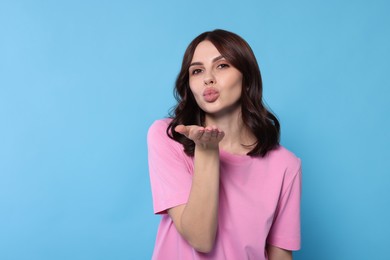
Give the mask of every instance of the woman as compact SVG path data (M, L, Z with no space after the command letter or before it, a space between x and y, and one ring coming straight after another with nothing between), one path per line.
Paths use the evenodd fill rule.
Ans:
M178 103L170 118L155 121L150 128L148 134L148 145L149 167L155 214L161 214L162 218L157 235L153 259L231 259L235 260L248 259L292 259L292 250L300 249L300 214L301 168L300 159L279 144L279 123L275 116L266 109L262 101L262 84L260 72L256 59L250 47L239 35L223 30L214 30L200 35L191 42L185 53L180 73L176 81L175 92Z

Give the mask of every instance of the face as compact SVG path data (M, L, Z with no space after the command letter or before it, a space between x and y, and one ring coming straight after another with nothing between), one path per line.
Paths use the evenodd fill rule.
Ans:
M196 48L189 69L189 85L198 105L207 114L222 115L240 110L240 100L242 88L242 73L234 67L224 58L210 41L202 41Z

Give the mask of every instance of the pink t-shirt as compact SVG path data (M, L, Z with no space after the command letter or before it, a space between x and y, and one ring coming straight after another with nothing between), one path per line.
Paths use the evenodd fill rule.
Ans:
M282 146L270 152L265 158L230 154L220 149L220 187L217 236L212 252L206 254L197 252L180 236L167 212L167 209L186 203L190 193L193 170L193 158L186 155L181 144L169 138L165 132L171 119L156 120L150 128L148 134L148 149L150 177L155 214L161 214L162 218L158 231L153 255L153 259L172 260L203 259L221 260L226 259L254 259L258 260L267 259L265 248L267 244L290 250L298 250L300 246L300 206L301 184L301 160Z

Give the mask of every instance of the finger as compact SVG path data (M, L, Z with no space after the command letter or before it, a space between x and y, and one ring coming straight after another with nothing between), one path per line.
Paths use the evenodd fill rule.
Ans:
M204 133L205 132L203 128L197 128L194 132L193 136L192 133L189 138L193 140L200 140L202 137Z
M217 138L220 142L222 140L225 135L226 134L222 131L218 132L218 134Z
M212 132L210 128L209 129L208 127L204 129L204 134L203 132L202 140L207 141L209 141L211 137L211 132Z
M188 136L189 132L189 128L188 130L187 126L183 125L179 125L175 127L175 131L186 136Z
M211 136L212 138L216 138L218 135L218 129L213 129L211 132Z
M212 125L211 128L212 129L211 136L213 138L218 138L218 134L221 132L222 132L216 125Z

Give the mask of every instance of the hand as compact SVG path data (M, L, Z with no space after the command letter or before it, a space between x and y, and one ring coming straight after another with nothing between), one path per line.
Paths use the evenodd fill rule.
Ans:
M214 148L218 147L219 142L222 140L225 134L223 131L219 129L215 126L211 126L203 127L195 125L186 126L184 125L179 125L175 127L175 131L186 136L188 138L195 142L196 145L200 145L204 148Z

